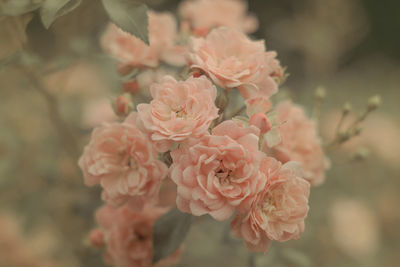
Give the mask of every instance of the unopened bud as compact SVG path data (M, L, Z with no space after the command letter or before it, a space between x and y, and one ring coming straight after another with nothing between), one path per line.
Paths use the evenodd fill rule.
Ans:
M361 147L354 153L353 158L355 160L365 160L370 155L370 151L365 147Z
M125 116L129 114L133 109L132 99L130 94L126 93L122 94L123 95L118 96L114 103L113 107L116 114L120 116Z
M128 74L133 71L134 67L125 64L119 63L117 66L118 71L120 75L124 76Z
M92 230L89 237L90 243L92 246L100 248L104 246L105 244L104 235L102 231L98 229L94 229L96 230Z
M193 34L197 36L202 37L207 35L209 31L209 28L207 27L199 27L201 28L197 28L192 30Z
M352 109L352 107L350 103L348 102L347 101L344 105L342 110L344 115L345 115L349 114Z
M140 89L139 83L136 81L130 81L123 84L123 86L125 91L131 93L135 94L136 93L137 93Z
M369 111L372 111L378 108L379 107L380 107L382 101L381 100L381 99L380 95L376 95L374 96L370 98L369 98L368 102L368 106L367 107Z
M260 133L263 134L264 134L269 131L272 127L272 123L268 120L267 116L263 113L257 113L253 115L252 115L250 119L250 125L256 126L256 127L260 129Z
M315 95L314 95L316 99L321 100L325 99L326 95L326 90L325 88L320 86L320 87L317 88L315 92Z

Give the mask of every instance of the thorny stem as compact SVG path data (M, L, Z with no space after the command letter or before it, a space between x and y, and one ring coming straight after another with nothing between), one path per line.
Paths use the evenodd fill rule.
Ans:
M36 72L36 71L27 67L23 66L21 68L26 77L31 81L33 89L34 89L41 94L46 102L48 108L50 121L53 125L66 149L70 155L74 158L78 158L79 154L79 147L74 135L62 117L59 108L58 102L56 98L50 93L48 91L40 76Z

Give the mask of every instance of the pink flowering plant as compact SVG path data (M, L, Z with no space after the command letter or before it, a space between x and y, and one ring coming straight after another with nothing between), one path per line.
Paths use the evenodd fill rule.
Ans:
M316 107L311 117L305 108L275 96L287 76L274 51L267 50L265 40L255 40L247 35L257 29L257 19L247 12L245 1L233 0L186 0L180 4L178 15L182 22L177 22L172 13L150 11L143 4L133 7L136 23L131 24L117 16L109 4L104 4L113 22L108 25L101 39L101 45L107 55L116 61L115 67L121 76L122 83L120 93L114 102L114 109L120 120L96 127L78 162L87 186L100 186L105 204L96 213L97 228L90 235L91 245L105 248L104 260L115 267L142 266L168 266L177 262L183 248L182 244L192 221L199 216L208 215L218 221L230 221L231 238L240 238L249 252L267 252L273 241L282 242L299 238L304 231L308 212L310 188L323 183L330 164L325 152L358 134L357 126L367 114L379 105L379 98L370 100L366 113L346 130L341 129L333 141L325 145L318 132L317 110L325 92L319 89L315 95ZM163 186L166 182L176 187L175 203L162 203Z

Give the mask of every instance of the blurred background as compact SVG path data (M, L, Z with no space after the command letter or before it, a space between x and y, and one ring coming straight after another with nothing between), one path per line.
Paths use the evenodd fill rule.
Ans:
M311 111L314 92L318 85L326 88L327 96L321 111L320 130L326 141L331 139L344 103L351 102L355 115L363 110L370 95L381 94L383 102L381 108L364 121L362 134L329 154L332 166L323 185L312 190L305 232L300 240L274 244L266 255L259 254L251 261L242 243L225 238L226 224L216 222L205 216L196 220L187 239L180 266L349 266L399 266L400 256L400 142L400 34L400 2L395 0L376 1L372 0L298 0L267 1L255 0L249 2L249 10L258 17L260 26L253 38L266 40L267 49L276 51L290 76L280 90ZM114 63L100 50L99 39L108 19L99 1L86 0L75 10L56 20L48 31L43 27L37 14L33 13L15 17L0 16L0 128L0 267L28 266L103 267L101 251L91 248L87 240L88 232L94 227L93 212L101 205L99 189L84 186L77 160L90 135L91 129L103 121L115 120L109 101L118 94L121 86ZM5 64L19 51L26 51L22 60L36 72ZM148 2L157 10L175 10L180 1L154 0Z

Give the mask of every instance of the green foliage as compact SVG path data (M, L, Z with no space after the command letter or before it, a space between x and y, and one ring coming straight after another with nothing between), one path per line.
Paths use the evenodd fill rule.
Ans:
M43 4L40 9L40 14L41 20L44 26L48 29L55 20L56 19L61 16L64 15L73 10L81 4L81 0L48 0L43 3Z
M6 0L4 1L0 1L0 15L12 16L16 16L31 12L37 9L43 4L44 0Z
M148 27L148 16L147 12L148 10L147 6L139 1L135 0L102 0L103 5L107 13L112 21L119 27L123 30L132 34L136 36L142 40L147 44L149 44Z
M190 214L180 212L176 207L166 214L159 218L156 222L154 227L153 238L154 250L153 259L153 263L157 262L162 259L167 257L174 253L177 250L184 240L190 228L191 223L192 219L192 215Z
M17 16L37 10L39 10L41 20L44 26L48 29L55 20L59 17L68 13L76 8L81 4L82 0L17 0L6 0L0 3L0 15L13 16Z

